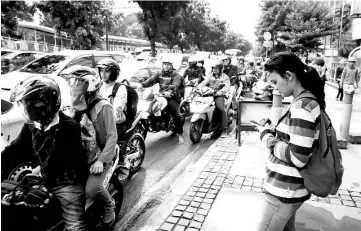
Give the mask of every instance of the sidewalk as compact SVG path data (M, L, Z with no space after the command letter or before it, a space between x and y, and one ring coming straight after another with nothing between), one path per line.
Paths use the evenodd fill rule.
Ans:
M259 140L259 134L255 132L244 132L242 146L238 147L233 133L226 138L217 140L208 150L197 164L186 171L175 184L168 199L164 201L159 208L142 227L134 230L152 230L179 231L186 230L191 231L202 230L206 231L237 230L245 230L250 231L255 230L254 225L259 217L262 196L261 191L265 169L266 157L266 149ZM313 197L302 206L296 217L296 224L297 230L302 231L330 230L351 231L361 230L361 178L355 176L361 176L361 170L356 167L361 165L361 146L351 145L349 150L342 150L345 170L344 181L337 195L326 198Z
M263 200L261 190L265 173L265 167L267 156L267 150L261 142L257 132L242 132L242 146L238 146L234 133L223 139L218 139L206 152L196 164L188 167L185 171L174 183L164 197L160 199L161 203L147 220L138 219L139 223L133 226L130 231L136 230L147 231L153 230L172 231L217 231L244 230L249 231L256 230L255 225L260 216L260 210ZM321 198L313 196L299 209L296 218L296 231L314 231L318 230L329 231L361 231L361 145L349 144L346 150L341 150L345 170L342 185L337 195ZM342 111L342 102L336 102L329 88L326 94L327 105L333 105L329 108L335 128L340 124L338 109ZM361 122L358 118L351 123L352 129L360 130ZM357 109L353 116L361 114L361 110Z

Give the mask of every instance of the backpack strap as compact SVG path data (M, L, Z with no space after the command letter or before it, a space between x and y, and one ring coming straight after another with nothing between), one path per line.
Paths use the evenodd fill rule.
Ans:
M121 85L122 84L118 82L117 81L113 87L112 92L112 94L107 97L109 98L114 98L115 97L118 90Z
M89 119L91 120L90 113L90 112L96 104L102 100L106 100L107 99L96 97L98 98L96 98L88 105L86 110L85 111L86 114Z

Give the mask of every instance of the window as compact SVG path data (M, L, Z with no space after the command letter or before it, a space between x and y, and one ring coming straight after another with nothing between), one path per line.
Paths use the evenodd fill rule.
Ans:
M87 56L83 57L77 58L72 61L68 64L66 68L70 68L68 67L75 65L80 65L84 66L93 67L93 56Z
M107 58L112 58L108 55L102 55L104 56L95 55L94 57L96 65L100 60Z
M67 56L59 55L48 55L38 59L29 65L20 69L20 72L27 72L39 74L50 74L57 70L62 63L66 60Z

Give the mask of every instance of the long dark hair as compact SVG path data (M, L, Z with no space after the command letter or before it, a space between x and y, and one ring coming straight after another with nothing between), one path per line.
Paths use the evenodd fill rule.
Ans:
M265 65L265 70L271 72L275 71L284 79L286 71L292 72L294 73L304 89L308 90L316 97L321 109L324 110L326 106L325 99L324 85L322 82L320 77L318 73L314 68L303 63L296 55L291 52L280 52L275 54Z

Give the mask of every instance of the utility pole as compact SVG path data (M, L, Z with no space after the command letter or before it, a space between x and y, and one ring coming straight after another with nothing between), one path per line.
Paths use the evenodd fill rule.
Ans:
M106 30L106 50L108 51L109 50L109 46L108 33L108 15L106 12L105 30Z
M341 17L340 24L339 39L338 44L338 48L339 50L341 46L342 32L342 28L343 20L344 6L345 0L343 0L342 3Z

